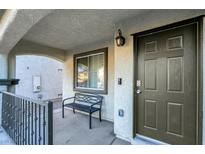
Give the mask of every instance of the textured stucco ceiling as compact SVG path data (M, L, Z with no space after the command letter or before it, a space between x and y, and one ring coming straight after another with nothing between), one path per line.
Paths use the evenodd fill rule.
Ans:
M62 49L72 49L76 47L94 42L98 42L99 41L113 38L114 35L115 23L117 23L128 18L134 17L149 10L55 10L50 14L30 29L24 37L25 40L27 40L45 45Z
M27 33L28 30L40 20L47 15L53 11L54 10L35 10L29 9L31 10L17 9L11 9L13 10L8 9L7 11L6 9L4 14L0 20L0 53L9 53L13 47L17 44L19 40L21 40L23 36Z

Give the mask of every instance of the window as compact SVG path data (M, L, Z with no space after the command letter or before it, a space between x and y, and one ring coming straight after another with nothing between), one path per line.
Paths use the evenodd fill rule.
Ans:
M85 92L100 93L104 94L107 93L107 53L108 49L106 48L102 48L104 49L99 49L97 50L84 53L80 54L74 55L74 90L79 91Z

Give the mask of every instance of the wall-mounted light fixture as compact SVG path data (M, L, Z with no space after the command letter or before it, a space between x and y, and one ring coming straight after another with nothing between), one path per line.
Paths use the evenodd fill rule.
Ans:
M122 33L120 29L118 29L118 34L116 38L115 38L117 46L123 46L125 43L125 39L122 35Z

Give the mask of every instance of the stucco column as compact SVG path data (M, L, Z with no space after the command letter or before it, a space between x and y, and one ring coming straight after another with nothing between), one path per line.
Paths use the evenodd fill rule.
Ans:
M125 37L126 41L125 45L121 47L119 47L115 44L114 48L115 58L114 63L116 64L114 65L115 71L115 81L114 92L115 90L114 99L114 131L117 137L121 138L128 141L131 141L132 137L133 127L132 121L133 117L133 82L130 81L133 81L133 66L134 68L133 61L133 38L125 29L121 28L123 32L123 36ZM118 113L120 109L124 110L124 116L120 117ZM118 78L122 78L122 85L118 85L118 81L117 83ZM126 65L121 65L124 64Z
M16 78L16 55L11 51L8 56L8 77L9 79L13 79ZM11 85L13 86L8 86L8 89L7 90L12 93L15 93L15 85Z
M6 54L1 54L0 52L0 79L6 79L8 76L8 55ZM1 118L2 114L1 115L2 109L2 96L0 93L0 126L1 124L1 120L2 122ZM7 91L7 86L1 86L0 84L0 91Z

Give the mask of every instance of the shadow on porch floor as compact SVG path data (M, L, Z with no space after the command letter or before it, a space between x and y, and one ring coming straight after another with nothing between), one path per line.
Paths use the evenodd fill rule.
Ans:
M101 122L97 119L96 118L92 118L92 129L90 130L88 126L89 122L88 116L77 112L74 115L71 110L65 109L65 118L63 119L61 115L61 111L61 109L54 110L54 145L66 145L64 144L71 145L129 145L130 143L126 141L116 138L113 131L113 123L104 120Z

